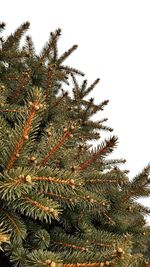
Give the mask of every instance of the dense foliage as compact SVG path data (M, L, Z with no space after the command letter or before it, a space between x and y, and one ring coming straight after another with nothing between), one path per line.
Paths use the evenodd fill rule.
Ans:
M99 111L102 111L108 100L103 101L98 104L94 104L94 98L87 98L99 81L98 78L89 86L86 79L79 83L76 76L85 76L82 72L72 67L64 65L64 61L78 47L75 45L61 55L58 54L58 40L61 34L61 29L51 33L49 40L37 56L31 36L26 36L24 47L20 45L21 38L29 27L28 21L19 27L15 32L6 38L1 35L0 62L0 194L0 232L1 260L2 266L30 267L59 266L69 267L82 266L97 267L95 266L141 267L148 266L148 237L150 233L150 229L146 224L144 216L149 213L149 209L135 201L141 196L150 196L150 181L149 177L150 165L147 166L129 182L128 171L120 169L120 165L125 163L125 159L107 159L117 145L119 139L114 135L101 141L100 131L112 132L111 128L105 125L106 118L94 122L91 117ZM63 88L69 84L73 84L72 96ZM95 148L90 146L88 141L100 140L99 145ZM1 23L1 32L5 29L5 24Z

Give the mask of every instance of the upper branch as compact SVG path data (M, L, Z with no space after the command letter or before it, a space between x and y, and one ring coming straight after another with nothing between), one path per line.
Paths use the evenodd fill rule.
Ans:
M116 136L114 136L109 139L111 140L105 140L105 144L102 144L102 146L97 153L94 153L92 157L80 165L80 169L79 170L81 171L88 167L88 165L89 165L95 161L99 156L103 156L110 152L112 152L112 148L115 147L118 139Z

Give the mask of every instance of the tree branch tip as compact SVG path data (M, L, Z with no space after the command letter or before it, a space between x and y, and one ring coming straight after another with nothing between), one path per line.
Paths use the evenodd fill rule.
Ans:
M0 24L0 28L3 29L6 27L6 23L5 22L1 22Z

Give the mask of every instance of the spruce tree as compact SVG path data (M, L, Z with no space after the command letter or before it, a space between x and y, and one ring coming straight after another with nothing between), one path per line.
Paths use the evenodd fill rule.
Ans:
M50 33L50 38L39 54L37 54L31 36L26 36L24 47L20 45L21 38L31 25L27 22L19 26L15 32L6 38L1 35L0 62L0 180L0 241L1 255L0 266L33 267L70 267L83 266L94 267L98 266L135 267L142 267L149 266L148 247L148 240L150 229L146 224L145 215L149 214L149 209L135 201L142 196L150 196L149 181L150 164L130 181L127 170L123 170L119 166L125 163L124 159L107 159L118 143L118 136L112 135L101 142L100 131L111 132L112 128L105 125L106 118L94 122L91 117L98 112L103 110L108 103L108 99L98 104L94 103L94 98L86 99L98 83L98 78L90 86L85 78L79 83L77 77L85 75L80 71L63 63L78 46L74 45L60 56L58 52L58 41L61 35L60 29ZM63 89L64 85L73 85L72 95ZM95 149L87 141L99 140L99 144ZM1 33L5 28L5 23L1 23L0 27Z

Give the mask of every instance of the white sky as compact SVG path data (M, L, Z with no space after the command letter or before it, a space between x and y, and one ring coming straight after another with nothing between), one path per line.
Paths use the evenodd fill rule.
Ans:
M96 103L100 103L102 100L109 99L110 101L104 111L100 113L100 118L106 117L109 119L105 124L115 129L111 134L116 134L119 138L119 142L118 147L111 158L125 158L127 162L123 169L130 169L129 177L132 178L150 162L150 126L149 122L150 106L150 12L150 0L89 0L84 1L78 0L48 0L38 1L26 0L22 1L16 0L11 1L6 0L1 2L0 9L1 21L6 22L7 26L6 34L13 32L20 24L28 20L31 24L30 29L28 32L33 38L37 51L39 51L48 39L50 31L53 31L59 27L62 28L62 36L59 42L59 51L62 52L68 49L74 44L79 44L78 48L65 63L84 71L89 82L93 82L98 76L101 80L100 83L92 94L96 98ZM150 198L141 202L150 207ZM105 138L110 135L109 133L104 135Z

